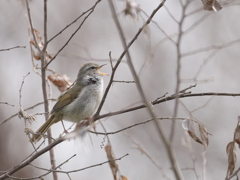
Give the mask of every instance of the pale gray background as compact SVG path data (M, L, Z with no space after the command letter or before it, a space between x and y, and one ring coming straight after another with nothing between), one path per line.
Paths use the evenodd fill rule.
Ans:
M32 71L28 32L28 26L25 8L20 1L10 0L0 2L0 49L21 45L26 46L26 49L16 49L9 51L0 52L0 102L7 102L16 106L13 107L0 104L0 121L19 111L19 91L23 76L30 72L30 75L26 78L22 91L22 107L26 108L42 101L41 78ZM101 70L110 74L111 72L108 54L110 50L114 59L118 58L123 50L107 1L102 1L69 44L49 66L60 74L65 73L74 81L80 67L87 62L105 63L109 64ZM193 113L197 119L206 125L212 134L206 155L207 159L206 174L206 179L225 179L227 167L227 157L225 150L227 143L233 139L233 134L239 114L239 97L214 97L207 106ZM163 167L168 174L173 179L165 150L157 135L153 123L148 123L111 136L110 137L116 157L129 153L127 157L118 162L121 173L131 180L135 179L142 180L150 179L155 180L163 179L162 174L146 156L137 150L130 148L134 145L124 134L130 135L142 144L158 163ZM211 14L208 18L183 37L181 48L183 53L189 51L214 45L220 45L240 38L240 25L239 21L240 13L239 5L223 6L222 10L216 13L202 10L192 16L186 18L183 27L184 31L205 14ZM211 59L200 74L199 79L214 79L211 81L200 83L190 91L195 92L230 92L235 93L240 92L240 85L239 81L240 73L240 44L235 45L222 49ZM157 48L152 59L149 60L140 77L145 92L150 102L168 92L170 96L175 91L176 81L176 48L170 41L166 41ZM8 169L17 164L31 152L32 148L24 131L24 120L16 117L0 127L0 171ZM104 137L92 135L93 147L88 136L84 140L90 152L88 155L80 141L66 141L55 147L57 165L61 163L74 154L78 155L63 166L61 170L74 170L105 161L107 160L104 148L100 148ZM53 36L83 12L92 6L96 1L82 0L50 0L48 4L48 39ZM101 114L121 109L141 100L134 84L124 84L114 83L109 93ZM133 124L150 118L148 112L144 109L122 115L111 117L103 122L108 131L115 131ZM182 59L182 69L181 73L182 79L189 79L193 78L204 61L212 51L206 51ZM146 34L141 34L130 50L135 68L139 72L149 52L149 40ZM181 126L180 120L176 124L176 134L174 142L174 147L179 165L183 168L192 167L192 160L187 149L183 147L182 142L184 131ZM72 179L113 179L109 166L107 164L76 173L70 174ZM170 17L164 7L153 18L169 36L178 32L177 25ZM143 23L141 19L134 21L120 13L119 17L128 41L129 42ZM35 0L30 2L32 18L35 28L43 33L43 2ZM54 55L62 46L74 31L80 22L72 26L56 39L49 44L48 49L49 53ZM155 111L158 117L173 116L174 101L169 101L155 106ZM211 97L191 97L182 100L187 107L192 110L203 105ZM149 27L151 46L153 47L166 37L153 23ZM116 80L133 80L127 64L123 61L116 74ZM197 173L202 174L202 158L203 146L192 141L197 164ZM165 4L178 21L181 15L181 8L178 0L169 1ZM149 15L160 2L139 0L140 7ZM32 163L45 168L50 168L49 155L48 152ZM16 173L15 176L30 177L39 175L44 172L30 167L28 171L22 171L22 175ZM200 0L194 0L188 8L187 13L203 7ZM44 121L44 116L37 116L37 120L30 127L36 130ZM53 126L53 136L56 137L63 131L60 123ZM197 179L192 170L183 171L184 179ZM166 120L161 123L167 136L170 132L170 121ZM125 3L121 1L115 1L119 14L124 8ZM179 112L179 117L186 117L190 115L180 105ZM39 113L45 111L42 105L28 112L33 113ZM53 98L57 98L60 93L56 87L52 87ZM196 83L191 80L187 83L181 83L181 89ZM59 174L60 179L67 179L66 174ZM104 77L105 88L110 77ZM91 53L91 57L85 52L84 46ZM44 179L52 179L51 174ZM97 131L102 131L99 125ZM235 167L239 167L238 161Z

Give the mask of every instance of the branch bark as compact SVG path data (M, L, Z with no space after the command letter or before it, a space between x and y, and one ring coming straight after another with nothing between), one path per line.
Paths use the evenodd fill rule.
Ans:
M177 161L174 154L173 149L172 149L170 144L165 136L161 126L157 121L157 118L152 107L148 102L143 90L141 83L138 77L134 67L132 61L129 51L129 47L127 45L123 30L117 16L117 14L112 0L108 0L113 17L115 23L120 36L123 47L126 51L126 55L128 64L135 81L138 90L143 102L147 108L151 116L154 120L154 123L159 137L163 142L165 146L167 153L169 159L176 179L178 180L182 180L183 178L181 174L180 168L178 166ZM163 0L158 6L152 13L148 20L145 22L141 29L145 28L151 21L153 17L157 12L164 4L167 0ZM140 31L139 35L142 32Z

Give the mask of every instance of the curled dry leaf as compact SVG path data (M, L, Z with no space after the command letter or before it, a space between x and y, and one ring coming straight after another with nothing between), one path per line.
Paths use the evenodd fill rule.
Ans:
M113 153L111 144L109 142L105 147L105 151L107 155L108 160L113 160L115 159L114 153ZM118 166L116 162L117 161L110 161L109 164L110 167L112 171L113 177L114 175L114 180L117 180L117 176Z
M234 133L234 140L239 146L240 149L240 117L238 117L238 123Z
M187 119L183 121L182 124L183 129L185 129L192 138L192 139L201 144L203 144L200 138L198 138L195 132L195 130L191 120Z
M141 8L140 10L140 5L134 1L129 1L127 0L126 2L126 6L124 10L123 11L123 12L126 16L129 15L131 16L133 20L136 20L139 12L140 12Z
M226 148L226 152L228 156L228 168L226 177L229 177L233 172L235 168L236 158L237 158L236 155L236 150L235 145L233 140L232 142L228 143L227 147Z
M30 123L33 123L31 122L36 120L36 119L34 115L30 114L29 114L26 112L21 108L20 109L19 113L18 111L18 116L20 119L23 118L25 118L23 119Z
M48 78L57 88L58 86L59 91L62 92L66 91L72 84L72 82L68 76L64 74L61 75L57 74L51 74L53 75L49 75Z
M212 135L212 134L208 132L205 126L201 124L198 124L199 128L199 130L203 146L206 148L208 145L209 144L208 135Z
M121 180L128 180L128 178L122 175L121 176Z
M192 139L199 143L203 145L205 150L209 143L208 136L208 135L212 135L212 134L208 132L206 127L202 124L198 122L193 121L189 119L187 119L183 121L182 124L183 129L185 129L188 133ZM198 124L199 130L200 135L201 139L196 135L193 122Z
M41 59L40 54L39 50L38 52L38 48L39 46L40 50L42 50L44 46L44 45L41 34L40 33L37 29L34 29L34 34L36 39L36 43L32 34L32 37L31 35L30 41L30 45L32 45L32 51L33 57L35 60L39 60ZM47 51L46 49L46 57L49 57L47 58L52 59L52 57Z
M216 1L218 0L202 0L203 5L204 9L204 10L211 11L215 11L216 12L222 9L221 5Z

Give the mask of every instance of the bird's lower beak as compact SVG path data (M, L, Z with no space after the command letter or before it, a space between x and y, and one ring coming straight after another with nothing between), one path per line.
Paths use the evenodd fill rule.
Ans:
M105 64L100 66L97 68L98 73L102 75L108 75L109 77L109 74L100 72L99 70L104 66L107 64Z

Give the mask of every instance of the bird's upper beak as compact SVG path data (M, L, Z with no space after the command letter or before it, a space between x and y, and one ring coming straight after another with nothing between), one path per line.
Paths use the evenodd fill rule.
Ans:
M100 72L99 70L104 66L107 64L105 64L100 66L97 68L98 73L102 75L108 75L110 74Z

